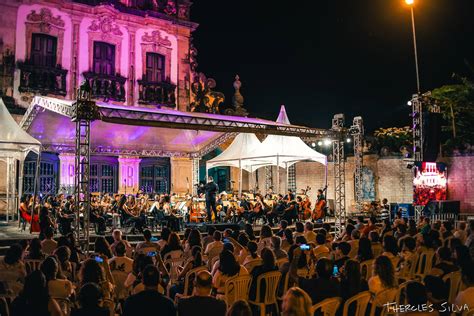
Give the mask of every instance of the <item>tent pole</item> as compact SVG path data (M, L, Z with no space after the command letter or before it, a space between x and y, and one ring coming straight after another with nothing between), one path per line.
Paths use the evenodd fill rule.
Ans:
M327 189L328 181L328 164L327 159L326 157L325 172L325 186ZM326 195L327 197L327 193L326 191Z
M36 168L35 172L34 189L33 199L32 210L32 217L30 227L30 234L32 231L32 225L34 221L35 213L36 201L38 193L39 185L40 164L41 158L41 151L39 151L37 155ZM38 215L39 217L39 213L38 211Z
M238 196L240 197L242 193L242 175L243 177L242 170L241 159L239 159L239 192Z
M20 159L19 162L19 168L18 172L19 176L18 189L18 206L17 210L18 216L18 226L20 229L20 214L19 207L21 203L21 199L23 194L23 176L24 160ZM28 204L28 202L25 203Z
M288 164L289 163L285 162L286 176L286 189L288 192L289 188L289 175L288 168Z
M277 158L276 165L277 163L276 170L276 182L277 194L280 194L281 193L280 190L279 167L279 156L277 153Z
M11 207L10 198L11 177L11 158L9 157L7 157L6 162L7 171L6 188L6 203L7 201L6 210L6 222L8 225L9 219L9 215Z

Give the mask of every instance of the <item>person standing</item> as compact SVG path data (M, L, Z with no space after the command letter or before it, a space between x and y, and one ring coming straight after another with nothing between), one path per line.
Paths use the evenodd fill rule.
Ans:
M206 208L208 219L208 221L212 221L212 213L210 212L213 212L216 220L217 220L216 201L216 196L219 189L218 185L215 183L212 176L208 176L208 182L205 187L205 192Z

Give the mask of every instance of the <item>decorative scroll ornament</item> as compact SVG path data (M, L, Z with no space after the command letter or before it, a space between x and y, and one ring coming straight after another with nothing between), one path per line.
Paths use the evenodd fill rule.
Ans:
M243 108L244 102L244 98L240 92L241 85L240 79L238 75L235 75L235 80L233 84L235 91L232 102L233 107L234 107L232 115L244 116L248 115L248 112Z
M219 108L220 104L224 101L225 97L223 93L214 91L211 90L216 87L216 81L211 78L207 78L203 73L199 73L198 75L194 77L194 81L191 85L191 90L194 97L194 101L190 105L190 110L193 112L216 113L220 112Z
M51 31L51 25L60 28L64 28L65 24L61 17L59 15L54 17L50 9L46 8L42 8L39 13L36 13L36 10L32 10L30 14L29 13L27 17L27 21L33 23L38 23L40 28L41 32L48 33Z
M111 16L107 15L102 15L104 16L100 16L97 20L94 20L91 24L88 29L91 31L96 32L102 32L102 38L105 39L109 36L112 35L118 36L122 36L123 34L120 30L119 26L115 23L113 18Z
M147 31L142 37L142 42L152 43L159 46L170 47L171 47L172 43L171 42L168 38L168 36L162 36L160 31L156 30L157 31L152 31L150 35L149 35Z

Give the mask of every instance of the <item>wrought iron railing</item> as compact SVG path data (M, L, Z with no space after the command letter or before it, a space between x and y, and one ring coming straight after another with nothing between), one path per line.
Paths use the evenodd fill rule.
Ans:
M146 104L150 104L163 105L173 107L175 106L175 91L176 87L174 84L167 82L148 82L144 80L138 80L139 90L139 103Z
M125 101L125 86L126 78L119 75L113 75L97 74L93 72L83 72L84 79L88 81L91 88L92 94L93 99L102 99L105 101L113 100L122 102Z
M20 84L18 90L21 92L30 92L45 95L49 94L66 96L66 80L67 70L62 68L61 66L51 67L38 66L27 63L18 63L17 66L20 71Z

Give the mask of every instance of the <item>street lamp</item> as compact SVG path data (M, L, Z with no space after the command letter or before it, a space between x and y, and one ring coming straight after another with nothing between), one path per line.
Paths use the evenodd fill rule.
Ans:
M415 60L416 73L417 85L417 93L420 94L420 80L419 75L418 56L417 51L416 34L415 23L414 12L414 8L415 0L405 0L405 3L409 6L410 6L411 13L412 31L413 37L413 41Z

